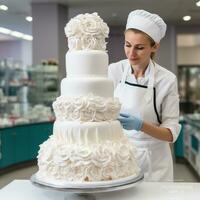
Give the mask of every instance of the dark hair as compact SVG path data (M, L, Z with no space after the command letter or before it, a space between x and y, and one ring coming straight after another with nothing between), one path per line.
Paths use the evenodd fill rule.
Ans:
M143 34L149 41L152 48L156 43L150 36L142 31L138 30L138 29L131 28L124 31L124 35L126 32L130 30L136 33L140 33ZM155 52L152 52L150 56L152 60L153 59L155 58Z

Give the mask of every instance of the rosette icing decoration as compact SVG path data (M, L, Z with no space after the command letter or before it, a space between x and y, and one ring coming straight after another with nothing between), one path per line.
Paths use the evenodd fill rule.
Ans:
M118 99L116 98L105 98L97 96L94 96L93 94L89 94L85 96L75 97L68 97L62 96L58 97L54 103L53 104L54 111L57 119L62 121L65 120L74 121L76 120L84 122L90 121L93 122L112 120L116 119L120 110L121 105Z
M50 179L55 178L55 181L62 179L70 181L96 181L109 180L114 179L121 178L130 174L135 175L138 173L139 169L136 164L136 162L133 166L134 161L134 157L135 151L134 147L129 143L127 139L123 139L121 142L117 143L111 142L113 141L108 141L103 144L96 145L94 144L89 148L84 145L69 145L64 141L55 141L55 138L51 137L49 141L44 143L41 145L38 160L41 169L40 172L41 176L47 177Z
M80 14L70 20L68 24L66 25L65 29L65 33L68 39L68 44L69 50L88 50L86 49L93 50L105 50L106 48L105 38L107 38L109 33L109 29L106 23L104 23L102 19L99 17L97 13L93 13L91 14L85 13L87 14Z

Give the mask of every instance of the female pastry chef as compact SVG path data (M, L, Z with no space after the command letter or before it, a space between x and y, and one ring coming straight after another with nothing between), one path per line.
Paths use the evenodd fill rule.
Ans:
M160 40L164 37L166 30L166 25L160 16L148 12L144 10L136 10L131 12L128 16L125 33L125 39L124 48L127 59L114 63L109 66L109 77L114 81L115 89L115 96L118 97L122 104L120 117L118 118L122 125L126 134L137 149L137 157L139 166L144 170L144 176L146 181L173 181L173 165L172 156L169 143L173 143L177 138L180 132L179 117L179 98L177 88L177 81L176 77L173 73L162 67L153 61L153 57L159 46Z

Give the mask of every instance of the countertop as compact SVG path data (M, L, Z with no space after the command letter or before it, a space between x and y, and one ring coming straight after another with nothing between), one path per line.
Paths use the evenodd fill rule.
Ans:
M136 185L131 188L118 191L101 193L94 194L96 200L158 200L200 200L200 183L168 182L141 182L140 184ZM69 193L61 191L54 191L40 188L35 186L28 180L15 180L0 190L0 199L3 200L62 200L67 199L71 200L73 198L67 197Z

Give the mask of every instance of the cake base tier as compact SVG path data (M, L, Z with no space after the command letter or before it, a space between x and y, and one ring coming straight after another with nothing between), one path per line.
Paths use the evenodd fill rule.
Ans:
M82 182L114 180L129 176L138 174L139 170L135 157L136 153L135 149L126 136L121 139L117 141L110 141L108 140L103 143L99 144L95 143L88 145L82 145L77 143L71 144L66 140L59 140L53 134L48 140L43 143L40 147L38 158L38 162L40 179L54 179L58 181L78 181Z

